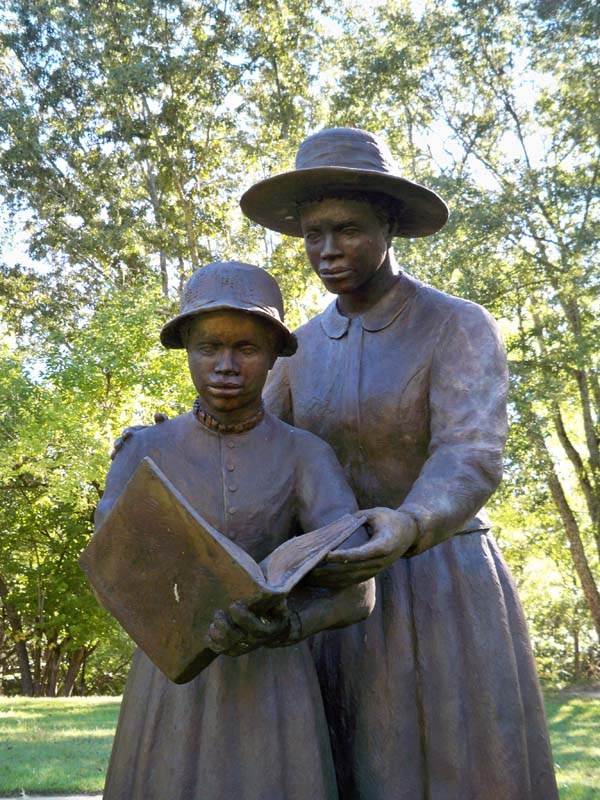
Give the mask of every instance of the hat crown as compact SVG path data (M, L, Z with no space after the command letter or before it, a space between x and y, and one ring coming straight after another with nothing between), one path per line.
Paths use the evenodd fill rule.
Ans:
M336 167L365 170L397 175L399 171L396 163L385 141L376 135L362 129L348 128L332 128L319 131L303 141L299 147L296 159L296 169L305 169L325 167Z
M211 263L196 271L187 282L182 292L180 314L187 314L218 306L246 310L253 306L262 309L267 314L282 323L284 318L283 301L279 287L274 278L261 268L241 262L230 261Z

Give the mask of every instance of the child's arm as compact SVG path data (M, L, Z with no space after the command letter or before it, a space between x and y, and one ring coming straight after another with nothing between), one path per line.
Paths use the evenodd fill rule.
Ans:
M296 486L299 519L303 530L314 530L346 514L357 511L356 500L333 451L325 442L304 431L295 431L295 440L297 461ZM288 637L281 644L289 644L326 629L343 627L365 619L373 609L376 600L375 583L370 580L341 587L328 587L313 585L310 578L294 590L288 599L291 616L291 624ZM359 546L368 540L365 528L360 528L344 543L343 548Z

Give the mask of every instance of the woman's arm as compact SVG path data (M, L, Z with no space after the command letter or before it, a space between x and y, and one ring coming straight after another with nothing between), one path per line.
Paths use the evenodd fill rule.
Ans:
M352 580L363 580L389 566L401 556L418 554L458 532L481 508L499 484L502 474L502 454L507 432L506 401L508 375L505 350L496 323L486 311L475 304L462 302L443 326L433 355L429 392L429 407L431 435L428 456L419 475L399 509L376 508L364 511L372 535L368 543L350 552L336 551L328 559L337 570L323 575L323 580L333 581L336 575L339 584Z

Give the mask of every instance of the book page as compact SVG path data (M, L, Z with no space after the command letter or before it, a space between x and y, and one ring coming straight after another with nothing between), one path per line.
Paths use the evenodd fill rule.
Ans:
M259 564L269 586L274 591L286 594L330 552L338 547L366 522L366 518L348 514L333 522L312 532L297 536L283 543Z

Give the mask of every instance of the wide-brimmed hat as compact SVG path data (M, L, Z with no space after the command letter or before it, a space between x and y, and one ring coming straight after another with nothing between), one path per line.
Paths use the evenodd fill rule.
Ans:
M269 321L282 333L279 356L291 356L297 349L297 339L284 324L284 308L280 289L274 278L261 268L243 262L229 261L211 263L197 270L187 282L182 292L180 313L164 325L160 334L160 340L165 347L172 349L180 349L185 347L181 334L182 323L200 314L225 310L236 310L256 315Z
M326 197L328 189L356 192L377 192L398 203L398 223L393 233L397 236L410 238L430 235L441 229L448 219L448 208L442 199L433 191L402 176L386 143L379 137L364 130L351 128L332 128L323 130L307 138L299 147L295 170L279 174L255 184L243 194L240 203L242 210L247 217L270 229L293 236L302 237L300 221L300 204L317 196Z

